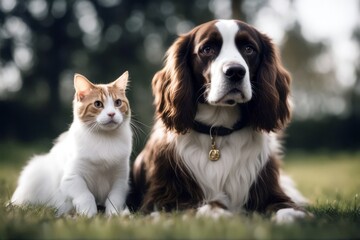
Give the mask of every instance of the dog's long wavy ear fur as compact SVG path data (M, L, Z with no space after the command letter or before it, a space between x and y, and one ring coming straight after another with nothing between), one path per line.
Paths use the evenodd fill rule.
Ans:
M174 130L179 133L186 133L193 123L196 112L196 106L195 102L191 68L189 67L191 54L192 45L191 34L187 34L179 37L168 50L166 55L164 68L155 74L152 81L152 85L153 93L155 98L154 103L157 112L156 116L161 118L168 130Z
M257 75L252 81L252 85L254 93L253 100L247 105L249 122L256 130L264 130L268 132L282 129L288 122L291 116L291 110L289 96L291 79L289 74L282 65L278 51L267 36L259 33L261 40L263 43L263 52L262 59L259 66Z

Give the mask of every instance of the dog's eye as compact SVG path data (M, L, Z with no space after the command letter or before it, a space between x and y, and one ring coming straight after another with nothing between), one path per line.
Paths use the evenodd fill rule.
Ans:
M216 54L216 50L213 46L209 45L206 45L202 47L200 51L203 55L208 56L214 55Z
M246 46L244 49L244 53L247 55L251 55L255 53L255 52L254 48L250 46Z

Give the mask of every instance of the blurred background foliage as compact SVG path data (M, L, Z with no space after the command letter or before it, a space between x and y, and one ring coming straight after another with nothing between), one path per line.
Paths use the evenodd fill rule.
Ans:
M105 83L114 80L126 70L130 72L131 84L128 94L132 108L133 116L141 130L137 137L135 154L143 145L151 128L153 116L151 80L155 72L161 68L164 53L178 35L186 32L198 24L217 18L237 18L254 25L271 37L281 50L283 63L293 76L293 86L294 115L292 123L287 130L286 147L291 150L359 150L360 142L360 64L359 57L360 29L360 20L355 18L348 41L343 43L331 42L331 36L314 37L316 33L306 32L306 21L297 15L300 0L287 1L283 0L183 0L179 1L161 0L11 0L0 0L0 143L11 140L25 142L43 139L54 139L60 133L67 129L72 120L71 103L74 92L73 87L73 74L77 72L87 76L92 82ZM316 10L320 16L313 24L323 21L321 16L334 1L319 1L324 3ZM352 53L348 61L339 61L336 54L338 51ZM359 19L360 8L358 2L352 1L355 14ZM332 36L338 36L342 34L340 27L333 26ZM315 7L318 0L308 1L309 10ZM345 18L349 17L347 11L338 16Z

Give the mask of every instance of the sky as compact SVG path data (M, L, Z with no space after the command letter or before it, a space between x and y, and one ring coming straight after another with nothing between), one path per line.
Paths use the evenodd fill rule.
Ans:
M319 0L315 1L307 0L297 1L296 6L298 10L298 16L304 27L303 32L304 36L309 40L329 40L330 42L332 52L338 63L337 74L340 81L344 86L349 87L353 86L356 78L354 69L350 66L360 57L359 54L360 50L358 45L359 44L351 40L352 32L356 25L360 25L360 9L359 5L360 1L356 0L349 0L345 1L337 0ZM327 11L322 11L320 20L317 17L320 9L325 6ZM309 19L316 19L316 21L312 21Z
M284 30L292 26L296 20L301 24L303 36L309 41L314 42L324 42L330 46L330 56L336 61L336 73L338 81L345 89L353 86L356 79L354 66L359 57L360 50L358 44L351 39L353 30L356 25L360 25L360 1L356 0L295 0L293 9L288 0L269 0L269 8L265 8L260 11L254 25L262 31L267 33L273 38L276 43L280 44L284 37ZM319 59L319 68L326 68L326 58Z

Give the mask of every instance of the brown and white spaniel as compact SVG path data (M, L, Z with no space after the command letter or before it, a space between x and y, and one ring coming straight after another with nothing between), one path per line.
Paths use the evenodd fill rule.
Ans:
M282 65L277 51L269 38L244 22L233 20L215 20L198 26L188 33L179 37L167 51L165 65L153 78L152 85L155 98L154 104L156 108L155 123L150 137L145 147L136 159L133 169L133 188L130 198L131 203L145 212L157 210L173 210L196 209L197 216L225 216L244 211L257 211L263 213L274 212L276 222L289 221L307 215L300 206L305 201L300 193L294 188L290 179L279 175L280 146L276 133L284 128L291 116L289 99L290 77Z

